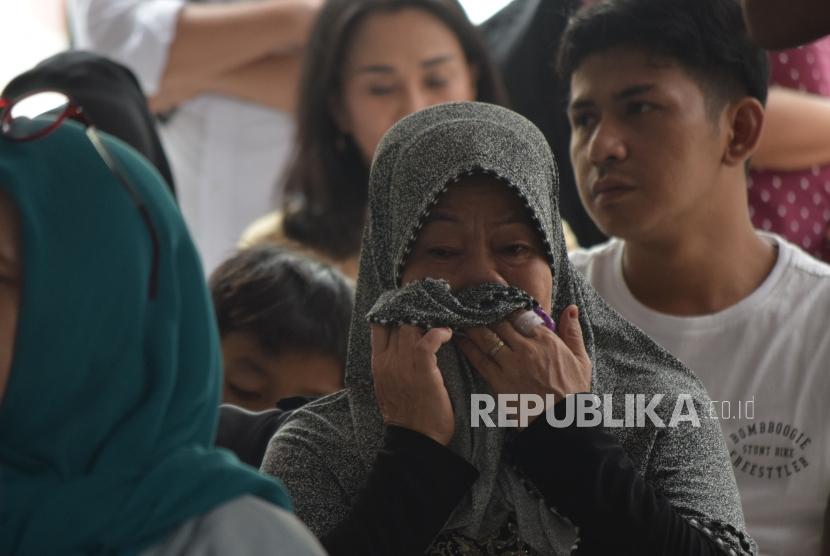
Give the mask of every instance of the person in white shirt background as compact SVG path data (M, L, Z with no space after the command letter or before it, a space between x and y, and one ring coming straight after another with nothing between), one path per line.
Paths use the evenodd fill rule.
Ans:
M173 169L181 210L200 251L206 274L233 251L238 237L250 222L268 212L273 205L279 179L293 145L293 112L300 64L305 41L322 0L205 1L188 3L184 0L68 0L68 10L74 47L98 52L130 67L136 74L155 113L169 113L159 132Z
M571 22L560 50L559 70L570 83L571 156L583 205L602 231L617 238L593 248L572 253L571 260L609 304L699 375L715 403L711 409L720 418L741 496L748 530L764 555L813 555L827 553L825 514L830 493L830 419L825 396L830 392L828 316L830 312L830 268L776 235L753 230L747 204L746 163L756 149L764 120L767 72L763 53L747 39L738 3L731 0L612 0L583 13Z

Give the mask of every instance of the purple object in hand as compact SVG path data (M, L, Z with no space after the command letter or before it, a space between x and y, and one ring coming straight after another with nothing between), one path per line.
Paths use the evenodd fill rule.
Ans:
M555 333L556 331L556 324L551 318L539 305L533 308L534 312L543 319L545 326L550 330Z

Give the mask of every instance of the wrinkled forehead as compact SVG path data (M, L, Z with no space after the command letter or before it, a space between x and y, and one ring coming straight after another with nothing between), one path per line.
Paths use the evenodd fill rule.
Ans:
M467 220L472 213L481 213L483 220L501 223L530 223L530 214L521 197L506 181L484 172L480 172L454 180L444 189L427 218L427 224L436 220Z

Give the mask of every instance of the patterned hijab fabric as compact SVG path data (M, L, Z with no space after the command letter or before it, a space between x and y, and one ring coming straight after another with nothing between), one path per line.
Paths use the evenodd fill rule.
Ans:
M447 281L428 278L413 282L399 289L384 292L367 315L368 321L386 326L412 325L427 329L438 327L447 327L456 331L493 324L503 320L513 312L522 309L529 310L538 307L538 303L525 292L517 288L503 286L499 284L482 284L453 294Z
M503 108L481 103L451 103L432 107L403 119L386 134L377 151L371 172L369 216L364 235L346 370L346 392L306 406L277 438L271 449L278 447L280 437L311 430L326 455L325 467L343 484L359 489L381 444L384 428L373 389L369 324L366 318L391 325L405 323L459 328L496 322L512 311L535 303L527 295L514 289L487 285L452 294L443 282L429 280L401 286L400 277L409 252L427 216L449 186L467 176L482 173L497 177L521 199L541 238L554 277L553 312L555 319L570 304L578 305L584 341L593 363L592 392L613 395L614 415L623 415L625 393L658 394L674 401L680 393L690 395L701 416L708 407L708 396L699 381L680 363L606 305L568 261L558 207L558 175L553 157L542 133L521 116ZM548 506L504 459L504 445L516 431L496 428L470 428L470 394L490 392L486 384L451 341L438 351L438 362L455 409L456 432L449 447L477 467L481 475L443 529L434 549L446 550L447 542L465 550L478 541L478 553L486 553L484 545L507 529L521 540L512 546L525 546L542 554L568 554L578 534L573 524ZM612 429L636 467L693 525L704 526L738 553L753 553L753 542L741 532L744 526L734 477L717 420L701 419L701 427ZM289 482L301 516L319 535L340 516L326 516L307 508L322 507L326 490L303 486L302 481ZM281 457L266 458L265 468L283 472L303 463L287 456L283 447ZM668 424L674 405L660 404L657 414Z
M160 540L179 525L241 495L251 494L285 507L291 506L282 485L239 463L230 453L213 448L220 394L221 364L217 331L200 261L177 208L157 171L125 144L102 134L103 139L144 200L160 237L159 286L155 300L148 297L152 251L150 235L133 202L104 163L80 127L70 121L44 139L18 144L0 138L0 190L9 196L20 215L23 267L21 305L10 378L0 410L0 555L132 554Z

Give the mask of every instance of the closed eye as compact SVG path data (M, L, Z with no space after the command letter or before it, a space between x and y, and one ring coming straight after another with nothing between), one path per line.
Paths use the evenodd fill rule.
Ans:
M431 89L440 89L446 87L448 83L448 80L438 77L431 77L426 80L426 86Z
M656 109L656 105L652 103L644 101L634 101L627 104L626 111L629 114L641 114L645 113L650 112Z
M395 90L395 86L387 85L380 85L377 84L369 86L369 93L374 96L386 96L392 94Z
M231 383L227 383L228 388L233 395L244 401L251 402L255 402L261 400L261 394L258 392L245 390L238 387Z
M524 255L530 253L532 249L530 245L522 243L516 243L507 245L502 248L502 252L508 255L513 256L519 256Z
M571 124L574 129L578 129L593 126L596 122L597 118L593 113L587 112L578 112L571 114Z
M456 250L451 248L443 247L431 247L426 250L426 252L430 257L441 260L447 260L452 258L458 255L460 253Z

